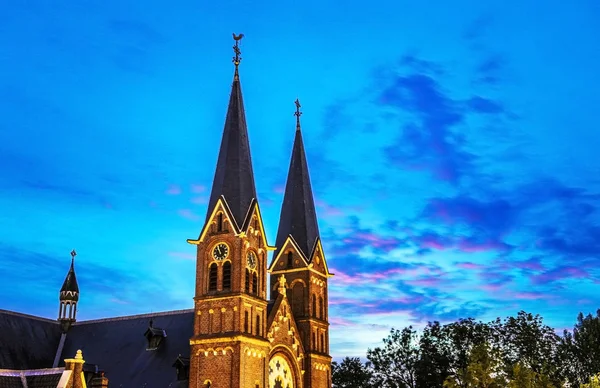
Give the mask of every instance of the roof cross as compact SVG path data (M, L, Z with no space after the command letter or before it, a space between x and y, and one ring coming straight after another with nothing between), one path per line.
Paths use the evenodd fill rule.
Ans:
M301 105L298 98L295 101L296 108L296 112L294 114L296 117L296 129L299 130L300 130L300 117L302 114L301 110L300 112Z

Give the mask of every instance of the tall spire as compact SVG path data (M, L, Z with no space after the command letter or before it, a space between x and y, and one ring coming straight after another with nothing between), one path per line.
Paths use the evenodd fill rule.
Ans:
M292 236L304 254L309 259L319 236L319 232L314 202L306 158L300 125L300 118L301 114L299 101L295 100L296 131L282 208L276 242L275 258L278 254L288 236Z
M207 212L207 222L219 198L224 198L238 226L242 226L249 208L256 198L256 194L244 107L238 69L241 60L239 44L244 34L237 35L233 34L235 43L233 47L235 55L233 61L235 68L229 103L213 184Z

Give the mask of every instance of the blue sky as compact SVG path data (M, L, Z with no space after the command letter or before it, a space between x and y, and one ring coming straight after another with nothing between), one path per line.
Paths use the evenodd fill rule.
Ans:
M378 345L390 328L469 316L485 320L514 314L521 309L540 314L557 329L572 327L577 313L595 311L599 306L600 201L598 109L600 10L599 2L520 1L344 2L311 0L303 2L180 2L176 5L159 2L3 2L0 7L0 221L1 308L55 318L59 291L74 247L78 252L76 267L81 290L80 320L192 307L194 248L184 242L200 233L215 166L232 76L231 32L243 32L241 74L257 188L270 243L274 242L294 131L294 101L298 96L303 106L303 130L325 251L335 277L330 280L331 350L334 357L364 355L367 348Z

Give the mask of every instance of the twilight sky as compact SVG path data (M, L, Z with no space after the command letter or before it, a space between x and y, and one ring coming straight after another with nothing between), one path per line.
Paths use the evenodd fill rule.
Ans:
M367 348L377 346L392 328L471 316L485 320L514 314L521 309L540 314L557 329L572 327L578 311L591 312L600 307L600 184L598 115L600 75L600 4L597 0L561 1L406 1L354 2L311 0L298 2L202 1L160 2L0 1L0 308L55 318L58 307L58 292L69 265L71 248L77 250L76 268L81 292L79 319L88 319L192 307L195 249L184 240L197 237L202 227L223 127L232 76L232 32L243 32L241 74L257 188L270 244L274 243L295 126L293 101L299 97L303 107L303 131L325 252L334 277L330 281L331 351L333 356L364 356Z

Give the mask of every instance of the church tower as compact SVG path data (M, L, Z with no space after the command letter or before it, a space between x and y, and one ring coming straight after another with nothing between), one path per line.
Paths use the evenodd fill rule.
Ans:
M327 283L330 276L321 244L316 213L307 163L300 124L300 102L296 100L296 129L291 159L281 212L274 256L269 268L271 284L271 299L275 299L280 291L277 286L279 277L283 274L288 281L287 298L291 304L294 319L299 329L306 354L304 369L304 387L331 387L331 358L329 350L328 296Z
M266 337L267 307L267 251L271 249L267 243L257 199L238 67L241 60L239 44L243 35L234 36L234 74L229 103L205 222L198 239L187 241L197 246L194 335L190 340L191 349L189 387L268 388L266 373L270 344Z
M76 321L77 305L79 297L79 289L74 268L74 259L76 255L75 249L71 253L72 260L70 268L64 281L59 294L59 311L58 320L61 324L62 329L65 334L68 331L73 323Z

